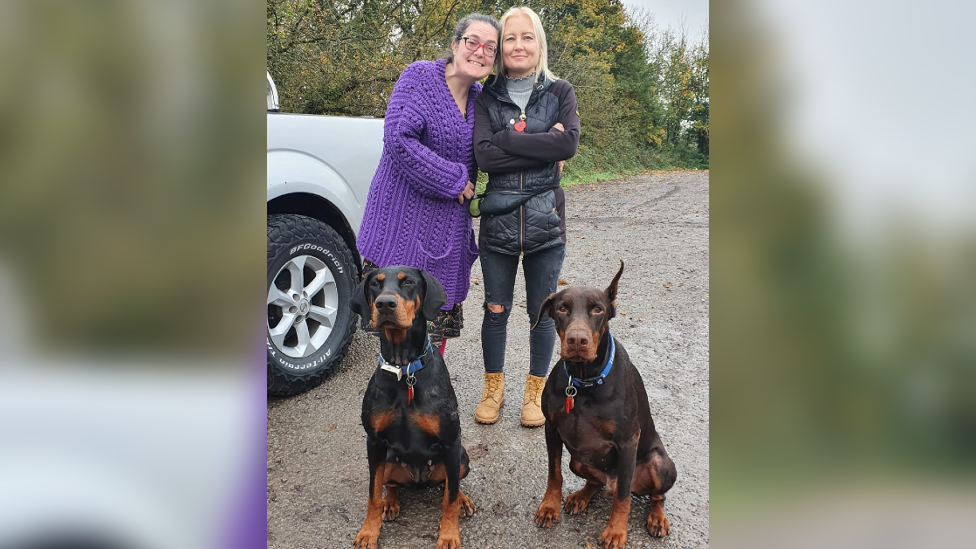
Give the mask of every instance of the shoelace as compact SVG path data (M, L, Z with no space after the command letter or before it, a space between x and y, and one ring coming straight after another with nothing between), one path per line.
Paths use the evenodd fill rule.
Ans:
M541 395L544 388L544 384L536 382L530 382L529 390L526 391L525 398L529 399L533 401L537 400Z
M492 395L496 392L498 387L498 383L497 378L492 377L488 380L485 388L485 392L483 396L482 401L492 398Z

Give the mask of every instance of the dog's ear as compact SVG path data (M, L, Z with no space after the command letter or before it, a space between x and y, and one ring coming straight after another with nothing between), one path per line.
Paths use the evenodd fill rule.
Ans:
M351 299L350 297L349 305L352 311L364 318L371 316L370 308L371 306L366 295L368 290L367 286L374 273L369 273L364 277L353 292Z
M556 293L552 293L544 300L540 307L539 313L536 321L530 329L530 331L534 330L540 321L544 316L548 316L554 318L553 313L553 306L555 299Z
M624 268L624 263L621 259L619 269L609 286L605 291L608 303L610 304L610 309L608 319L615 317L616 301L618 290L618 283Z
M439 312L441 307L447 302L447 295L443 285L426 271L420 270L426 283L426 289L423 310L426 319L433 320Z

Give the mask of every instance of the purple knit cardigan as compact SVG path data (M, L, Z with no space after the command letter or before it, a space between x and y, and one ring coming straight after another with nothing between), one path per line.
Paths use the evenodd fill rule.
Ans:
M479 254L467 205L458 204L457 198L469 180L476 182L477 168L473 153L474 102L482 87L476 81L468 91L467 120L459 110L445 80L446 60L413 62L402 73L391 94L384 123L384 144L382 156L370 187L357 245L362 256L380 266L405 265L426 270L444 285L448 298L445 310L464 300L469 289L471 266Z

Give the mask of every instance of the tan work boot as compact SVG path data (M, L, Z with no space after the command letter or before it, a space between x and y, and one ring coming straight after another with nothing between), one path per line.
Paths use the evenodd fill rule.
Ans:
M521 414L521 425L528 427L535 427L544 425L545 419L541 409L541 398L546 379L545 377L540 377L529 374L527 376L524 390L523 403Z
M498 420L500 408L504 401L504 372L498 373L484 373L485 382L484 389L481 401L475 411L475 419L478 423L489 424L493 424Z

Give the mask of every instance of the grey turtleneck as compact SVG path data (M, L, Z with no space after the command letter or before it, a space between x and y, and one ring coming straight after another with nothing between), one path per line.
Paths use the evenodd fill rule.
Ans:
M513 78L506 76L506 83L508 92L511 99L524 111L532 91L535 72L521 78Z

